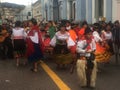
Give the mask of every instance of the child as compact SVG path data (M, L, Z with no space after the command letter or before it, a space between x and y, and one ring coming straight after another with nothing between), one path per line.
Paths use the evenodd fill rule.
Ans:
M96 73L96 69L97 71L96 66L96 62L93 60L95 59L94 52L96 49L96 45L94 39L92 35L92 32L90 28L86 28L84 34L84 39L79 40L77 44L77 48L76 48L78 56L77 65L77 73L80 80L81 87L90 87L94 88L95 87Z

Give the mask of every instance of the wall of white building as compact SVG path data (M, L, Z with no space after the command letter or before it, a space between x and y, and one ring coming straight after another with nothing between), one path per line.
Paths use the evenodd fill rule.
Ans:
M33 12L33 16L39 23L42 19L42 10L41 1L40 0L34 3L32 8Z
M77 21L81 21L85 20L89 22L87 23L93 23L99 20L99 16L95 16L98 15L96 11L96 0L62 0L58 0L59 14L59 19L65 19L70 20L71 18L71 14L70 1L73 1L73 4L75 4L74 12L76 12L72 15L75 15L73 19ZM117 12L115 9L119 10L116 8L119 8L119 4L116 5L117 2L120 1L120 0L103 0L103 16L101 16L106 18L106 21L109 21L119 18L120 14L119 16L118 10ZM53 0L41 0L42 10L42 18L45 18L47 20L52 20L54 19L53 16L56 17L53 14ZM114 8L111 7L113 6ZM98 1L100 0L97 0Z
M119 20L120 22L120 0L112 0L112 6L113 4L112 11L113 11L112 14L112 21Z
M18 17L17 20L19 20L23 21L28 20L32 18L32 12L31 5L28 5L24 8L26 9L23 9L20 13L19 15L18 13ZM28 12L31 12L31 16L28 16Z
M53 0L41 0L42 14L42 19L45 19L46 21L53 20Z
M106 1L104 6L105 8L105 12L103 13L105 13L104 17L106 17L106 20L107 22L112 21L112 0L104 0Z
M48 20L53 20L53 0L48 0Z

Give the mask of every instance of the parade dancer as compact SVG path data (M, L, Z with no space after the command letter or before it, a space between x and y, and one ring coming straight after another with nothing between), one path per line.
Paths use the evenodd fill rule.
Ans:
M57 63L59 67L60 64L65 64L63 63L67 61L66 60L69 62L70 61L72 60L67 60L69 59L64 60L70 52L70 47L75 45L75 43L71 38L69 32L66 31L66 26L62 24L60 26L60 30L57 32L55 34L50 43L50 44L54 49L54 54L59 57L59 55L67 55L65 57L61 57L63 58L59 60L57 58L56 62L57 62L61 61L59 62L63 61L62 63ZM68 57L70 56L71 58L71 53Z
M90 87L94 88L95 87L96 77L97 65L95 59L94 61L95 57L94 54L92 53L94 53L96 49L96 45L92 35L92 32L90 28L86 28L85 31L84 35L84 39L78 41L76 51L77 49L77 55L78 53L77 58L78 56L77 65L77 73L80 80L80 83L81 87Z
M25 56L26 45L25 40L25 31L22 27L21 29L21 22L20 21L16 21L15 26L15 28L13 28L12 33L12 37L14 49L14 56L16 60L16 66L19 66L20 62L20 58Z
M40 33L40 31L38 30L40 30L38 26L37 25L37 21L33 18L32 18L29 23L30 29L31 30L27 32L27 37L26 41L27 45L27 55L28 61L32 63L33 64L33 68L31 70L35 72L39 71L38 70L38 65L39 61L43 58L43 51L44 47Z

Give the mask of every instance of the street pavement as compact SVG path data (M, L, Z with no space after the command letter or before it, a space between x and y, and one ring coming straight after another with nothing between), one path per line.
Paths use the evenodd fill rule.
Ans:
M8 60L0 60L0 90L59 90L61 89L58 86L50 76L43 68L44 67L39 66L39 71L36 73L30 71L31 65L29 65L29 64L25 66L21 64L19 67L17 67L15 66L15 62L16 61L7 59ZM119 85L120 79L120 65L115 65L114 57L112 57L109 64L104 65L102 64L98 66L101 68L99 72L98 72L96 84L96 88L93 90L120 90L120 83ZM73 74L70 74L70 65L66 66L66 68L57 69L56 66L56 64L52 62L52 60L48 59L50 60L44 60L44 63L49 66L49 67L64 83L66 85L72 90L92 90L90 89L84 88L84 89L80 87L79 82L79 80L76 73L76 68ZM67 90L68 89L63 88L63 89L60 90ZM60 84L59 80L58 83L59 84ZM23 61L24 60L20 61L23 62ZM120 61L119 62L120 64Z

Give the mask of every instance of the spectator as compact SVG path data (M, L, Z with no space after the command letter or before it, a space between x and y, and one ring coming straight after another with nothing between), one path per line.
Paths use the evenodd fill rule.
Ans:
M49 21L48 24L49 29L48 30L49 35L51 39L53 38L56 32L56 29L54 25L53 27L53 22L51 21Z

